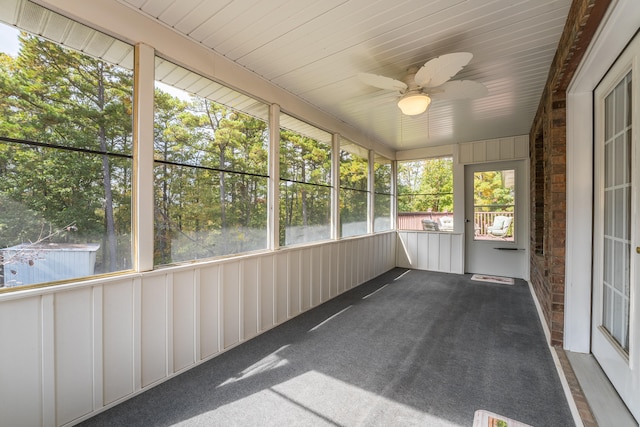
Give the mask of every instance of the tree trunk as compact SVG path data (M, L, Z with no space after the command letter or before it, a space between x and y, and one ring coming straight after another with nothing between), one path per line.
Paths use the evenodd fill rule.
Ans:
M115 231L115 226L113 212L113 201L111 179L111 174L109 162L109 158L107 154L102 154L102 166L103 182L105 198L105 210L106 230L109 254L109 272L117 271L117 241ZM98 89L98 104L100 111L104 111L105 103L105 90L104 83L103 64L101 63L99 68ZM107 143L104 123L100 121L99 128L99 132L100 148L103 153L107 153Z

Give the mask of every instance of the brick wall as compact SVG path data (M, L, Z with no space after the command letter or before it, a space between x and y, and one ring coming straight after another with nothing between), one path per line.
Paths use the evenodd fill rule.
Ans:
M530 273L532 286L541 305L545 320L551 333L551 344L562 346L564 334L566 210L566 90L591 40L609 5L612 0L574 0L549 73L546 86L530 132L531 190L530 194L532 211Z

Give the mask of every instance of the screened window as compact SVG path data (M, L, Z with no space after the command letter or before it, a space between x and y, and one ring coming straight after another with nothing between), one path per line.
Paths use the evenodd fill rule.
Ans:
M10 18L1 13L0 69L0 288L10 288L65 280L130 269L132 265L131 242L133 47L26 1Z
M331 134L286 114L281 114L280 119L281 126L280 133L280 230L279 243L283 246L328 239L331 237Z
M340 143L340 214L341 236L345 237L366 234L368 231L367 223L368 215L368 151L352 142L343 139Z
M421 160L398 162L398 228L410 230L443 231L453 231L453 162L451 157Z
M393 202L392 195L392 163L390 160L378 155L374 156L374 232L384 231L392 229L391 207Z
M154 132L155 224L154 263L158 265L194 260L267 248L268 124L268 106L160 58L156 58L156 79Z

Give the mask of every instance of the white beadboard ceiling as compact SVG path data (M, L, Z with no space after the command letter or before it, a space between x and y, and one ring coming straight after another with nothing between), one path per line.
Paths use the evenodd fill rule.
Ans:
M222 55L396 150L401 150L527 134L535 114L571 2L567 0L219 0L118 0L123 3ZM434 100L426 113L418 116L403 116L397 107L395 94L367 86L358 79L357 74L363 72L383 75L401 80L409 67L422 65L430 59L448 53L462 51L473 53L473 60L453 78L477 80L488 88L488 96L479 99L448 101Z

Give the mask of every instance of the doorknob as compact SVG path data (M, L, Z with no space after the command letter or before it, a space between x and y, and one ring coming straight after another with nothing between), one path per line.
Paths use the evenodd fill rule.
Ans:
M636 251L639 255L640 253L640 247L636 247Z

